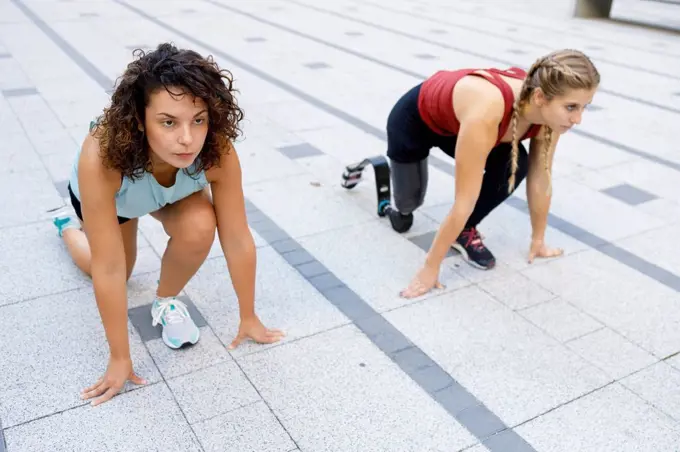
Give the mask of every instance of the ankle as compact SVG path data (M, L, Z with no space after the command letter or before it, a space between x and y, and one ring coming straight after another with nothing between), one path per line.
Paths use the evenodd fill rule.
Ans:
M60 236L63 240L68 241L72 240L78 235L83 233L82 229L75 225L69 225L62 228L60 232Z

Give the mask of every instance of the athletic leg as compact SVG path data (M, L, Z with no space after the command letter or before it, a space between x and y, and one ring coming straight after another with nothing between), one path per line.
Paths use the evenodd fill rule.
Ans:
M80 270L91 277L91 253L89 243L86 235L83 230L75 228L69 228L63 231L62 237L73 260ZM138 219L131 219L120 225L123 241L126 260L126 276L129 280L136 262L137 248Z
M510 175L511 151L511 145L503 143L492 150L486 162L485 172L479 197L475 207L466 224L465 228L457 240L454 246L471 265L484 269L492 268L495 264L495 259L493 255L483 243L477 229L478 224L511 195L508 192L508 182ZM528 171L528 155L523 145L519 143L519 156L515 187L519 186L526 176Z
M504 143L492 150L487 160L485 167L485 173L477 204L467 222L465 227L477 227L480 222L490 213L510 196L508 192L508 184L511 171L511 145ZM518 167L516 174L516 179L514 191L522 182L526 178L528 171L528 155L526 150L520 142L518 145L519 150Z
M178 348L188 342L195 344L201 334L190 316L185 304L175 298L198 270L207 257L214 241L216 228L216 219L214 210L207 188L190 196L174 204L167 206L151 215L161 222L170 239L161 261L161 271L157 296L152 305L153 325L161 324L163 328L162 338L170 348Z
M399 232L405 232L412 226L413 213L423 202L427 187L427 159L431 148L435 142L436 136L421 119L418 109L418 100L420 84L407 92L396 102L387 119L387 158L381 155L372 157L347 167L343 177L343 187L351 189L360 181L362 172L367 165L372 165L375 171L379 216L388 216L393 228ZM395 209L390 205L392 189L394 192Z

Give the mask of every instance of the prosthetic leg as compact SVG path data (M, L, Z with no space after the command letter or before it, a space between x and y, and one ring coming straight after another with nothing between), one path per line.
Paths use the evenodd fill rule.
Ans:
M411 211L405 214L395 209L391 206L391 180L390 167L387 160L384 156L374 156L376 157L367 158L360 162L352 165L347 166L345 171L342 176L343 179L342 186L347 189L353 189L361 180L363 171L369 164L373 166L376 184L377 206L377 213L380 218L386 216L389 218L392 228L399 233L403 233L407 231L411 228L413 221L413 215Z

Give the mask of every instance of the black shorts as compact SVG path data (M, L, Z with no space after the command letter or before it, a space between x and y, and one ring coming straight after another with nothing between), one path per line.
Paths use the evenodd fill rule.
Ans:
M403 95L396 103L388 116L387 127L387 138L388 144L387 155L390 159L400 163L411 163L423 160L428 157L432 147L438 147L449 156L454 157L457 137L440 135L431 130L421 118L418 108L418 100L421 84L419 84Z
M68 187L68 191L70 196L71 203L74 209L76 214L81 221L83 221L81 205L80 201L76 197L73 192L69 183ZM122 224L130 220L129 218L118 216L118 224Z

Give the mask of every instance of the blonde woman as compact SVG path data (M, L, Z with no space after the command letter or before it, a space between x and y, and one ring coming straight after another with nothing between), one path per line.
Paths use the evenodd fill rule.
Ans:
M374 164L383 206L379 206L379 215L389 214L394 229L404 233L412 223L413 211L422 205L426 193L428 176L427 160L431 147L438 147L455 160L455 202L440 226L423 265L402 295L409 298L422 295L434 287L441 287L438 278L441 264L450 247L455 247L471 265L483 269L494 268L495 258L483 243L477 228L483 219L510 196L519 184L526 178L532 229L529 262L538 257L554 257L562 254L562 250L549 248L545 243L544 236L551 197L550 176L554 151L560 135L581 122L583 111L591 101L600 83L599 73L588 57L577 50L560 50L541 57L526 71L519 68L499 69L494 68L449 70L439 71L401 97L390 113L387 124L389 171L384 171L388 164L380 157L366 160L357 166L346 168L345 185L348 189L355 185L367 161ZM384 207L389 201L389 194L379 186L389 187L391 181L395 207ZM521 142L530 138L529 153Z

